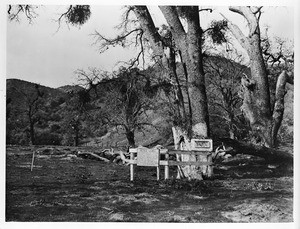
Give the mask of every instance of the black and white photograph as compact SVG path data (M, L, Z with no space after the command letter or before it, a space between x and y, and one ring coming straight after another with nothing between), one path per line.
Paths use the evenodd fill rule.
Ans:
M296 160L297 130L294 125L297 120L296 110L297 91L294 95L294 71L298 72L294 63L298 27L296 11L300 9L293 0L270 4L255 1L246 3L216 2L154 2L83 2L61 1L56 3L37 1L6 2L2 4L1 41L1 71L2 127L1 142L2 182L1 191L3 207L1 217L2 228L34 228L35 223L73 223L92 223L94 227L115 225L130 228L131 223L148 223L133 227L156 225L160 227L190 227L232 228L297 228L299 203Z

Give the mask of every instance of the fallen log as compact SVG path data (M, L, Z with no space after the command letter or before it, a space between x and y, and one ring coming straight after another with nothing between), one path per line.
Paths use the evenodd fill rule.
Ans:
M232 148L229 153L228 151L227 153L232 155L233 156L237 154L246 154L256 156L263 158L266 162L270 163L287 164L293 164L293 154L289 153L290 152L283 151L276 149L269 148L262 146L252 144L243 142L240 141L227 138L221 138L214 141L214 145L219 145L224 144L225 147L232 147Z
M100 156L94 153L90 152L81 152L79 151L77 155L80 156L89 156L93 157L102 161L109 162L110 162L110 160L106 158Z
M119 155L121 160L122 160L123 164L129 165L130 161L130 159L127 159L124 152L120 151L116 151L118 152L114 152Z
M106 149L102 150L99 154L98 151L96 154L102 157L104 157L108 159L112 158L114 155L113 149Z

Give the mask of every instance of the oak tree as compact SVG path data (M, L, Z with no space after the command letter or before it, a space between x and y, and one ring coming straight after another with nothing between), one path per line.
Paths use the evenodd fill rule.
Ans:
M246 51L249 57L251 74L250 75L246 75L241 79L243 100L243 104L241 108L245 116L248 120L251 126L252 130L256 132L260 138L261 144L268 147L272 147L276 146L277 140L277 134L282 121L284 110L284 99L286 83L293 77L293 71L283 70L278 77L275 92L275 101L273 107L270 98L270 86L268 77L267 66L263 55L261 34L259 22L262 11L261 12L262 7L238 6L230 6L229 10L242 16L247 21L248 29L248 33L246 36L238 26L229 21L228 22L228 26L232 34ZM283 62L287 63L288 59Z

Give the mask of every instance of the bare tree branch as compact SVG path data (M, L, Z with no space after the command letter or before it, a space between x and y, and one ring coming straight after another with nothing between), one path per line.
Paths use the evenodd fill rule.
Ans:
M164 15L169 25L172 32L172 34L175 40L177 39L177 40L181 38L185 35L185 31L183 26L180 20L175 6L159 6L160 9Z
M198 11L200 12L205 11L209 11L211 13L214 11L210 8L203 8Z
M69 7L66 12L62 13L58 19L56 20L55 20L58 24L58 28L57 30L58 32L61 26L61 23L62 19L66 17L67 14L71 11L72 7L72 5L69 5Z
M38 8L38 6L30 5L8 5L8 9L7 11L9 20L11 21L15 21L14 20L19 22L20 20L20 15L23 13L31 25L33 21L38 15L35 11L36 8Z
M234 24L229 20L228 20L226 16L224 16L221 12L221 14L226 21L227 19L228 27L229 29L234 36L239 42L243 47L246 51L248 49L249 45L248 39L247 38L243 33L238 26Z
M247 20L249 29L249 37L250 37L255 33L258 28L259 30L258 22L258 18L255 17L255 13L252 12L250 7L240 6L230 6L229 9L231 11L237 13L241 15ZM259 11L257 12L260 12L261 8L259 9L258 7Z
M262 10L263 6L257 6L259 7L253 6L252 5L251 10L253 14L261 13L261 8Z

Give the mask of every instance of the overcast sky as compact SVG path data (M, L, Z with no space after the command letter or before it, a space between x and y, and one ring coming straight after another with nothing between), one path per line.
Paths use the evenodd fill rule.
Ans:
M122 12L122 6L91 6L92 14L88 22L79 28L62 24L58 32L58 23L54 21L66 8L65 6L43 6L36 11L40 15L30 24L23 18L18 22L7 22L6 65L6 78L16 78L52 87L57 87L69 84L73 84L77 82L74 73L75 69L86 69L89 67L97 67L111 72L118 61L126 61L134 54L134 50L118 48L111 49L100 55L96 46L92 44L94 40L90 35L96 30L109 37L113 37L116 32L115 26L119 24ZM264 7L264 13L261 18L261 25L270 27L269 36L278 36L287 39L292 39L294 34L293 12L293 8L285 7ZM214 19L221 19L219 12L223 12L230 19L235 23L239 24L244 22L242 17L228 11L227 7L213 7L217 10L213 14L207 13L201 15L202 26L205 28L208 22ZM159 11L156 7L151 7L154 17L157 22L161 22Z

